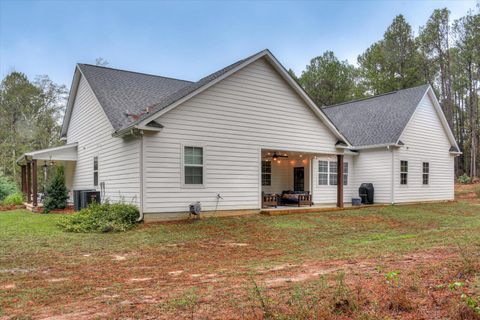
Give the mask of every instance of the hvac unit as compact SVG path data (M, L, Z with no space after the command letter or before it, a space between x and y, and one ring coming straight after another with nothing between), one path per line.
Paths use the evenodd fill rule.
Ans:
M88 191L82 191L80 194L80 198L81 208L87 208L89 204L90 204L94 202L99 203L101 203L100 195L100 191L90 190Z
M85 189L81 190L73 190L74 206L74 210L77 211L81 210L82 209L81 200L81 193L87 191L96 191L93 189Z

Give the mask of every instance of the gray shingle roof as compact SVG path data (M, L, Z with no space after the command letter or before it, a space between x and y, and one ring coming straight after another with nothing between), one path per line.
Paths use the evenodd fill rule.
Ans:
M406 126L412 115L429 86L428 84L397 91L368 98L325 107L321 108L327 116L352 145L358 147L365 146L389 144L395 144Z
M115 130L121 129L134 121L132 117L125 114L140 114L144 112L145 108L154 104L160 100L192 84L192 82L164 77L97 66L85 64L79 64L77 65L91 87Z
M203 78L196 82L187 81L140 73L84 64L77 64L91 87L104 110L112 125L117 132L137 124L149 116L165 108L171 104L184 97L226 73L257 54L238 61ZM127 116L127 114L139 115L137 117Z
M205 85L222 76L223 75L261 52L240 60L207 76L203 78L196 82L190 84L168 96L166 96L161 99L157 100L157 103L153 105L149 113L145 114L136 121L130 124L129 126L140 123L141 121L150 116L154 113L158 112L179 100L186 96Z

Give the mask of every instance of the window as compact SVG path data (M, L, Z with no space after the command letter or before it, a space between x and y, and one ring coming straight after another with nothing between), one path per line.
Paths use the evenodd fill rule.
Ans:
M271 186L271 161L262 161L262 186Z
M423 185L428 185L429 183L429 162L423 162L422 168L423 166L423 172L422 181Z
M408 182L408 161L403 161L403 159L400 163L400 184L402 185L406 185Z
M203 147L196 147L184 146L184 184L193 185L203 185Z
M95 156L93 160L93 184L95 187L98 186L98 156Z
M337 162L331 161L329 163L330 168L329 171L330 174L329 179L329 184L332 185L337 185L338 181L337 174Z
M319 185L328 185L328 161L319 161Z
M319 185L337 185L338 181L337 172L337 161L319 161ZM343 181L344 185L348 185L348 172L349 174L348 162L344 162L344 166Z
M349 170L348 166L348 162L344 162L344 166L343 179L343 183L344 185L348 185L348 170Z

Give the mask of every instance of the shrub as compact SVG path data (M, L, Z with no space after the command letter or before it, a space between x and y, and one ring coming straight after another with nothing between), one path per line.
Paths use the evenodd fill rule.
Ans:
M51 181L48 185L46 189L46 195L43 203L44 207L44 212L48 212L55 209L63 209L67 207L68 191L65 186L64 177L64 170L63 166L58 166L55 175Z
M0 173L0 202L2 202L5 197L16 192L16 187L15 183Z
M69 232L87 233L104 232L110 232L125 231L134 226L139 216L139 212L136 206L130 204L116 203L111 204L107 203L101 204L93 203L87 208L83 209L77 213L65 217L57 223L62 230Z
M23 202L23 196L21 193L17 192L12 194L11 194L4 198L2 204L6 206L17 205L21 205Z
M467 184L471 182L471 177L469 177L465 172L464 174L458 177L457 181L462 184Z

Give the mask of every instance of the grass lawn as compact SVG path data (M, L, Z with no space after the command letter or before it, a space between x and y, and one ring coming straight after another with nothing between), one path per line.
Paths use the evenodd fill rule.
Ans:
M112 234L73 234L60 231L55 223L62 216L35 214L22 210L0 212L0 318L27 318L84 319L129 317L138 318L182 318L211 319L238 318L327 318L350 319L430 318L463 319L458 315L475 316L473 307L468 307L468 297L475 303L476 295L480 296L479 262L480 234L480 202L463 190L459 202L371 208L359 210L276 216L257 216L209 219L188 223L177 223L141 225L129 232Z

